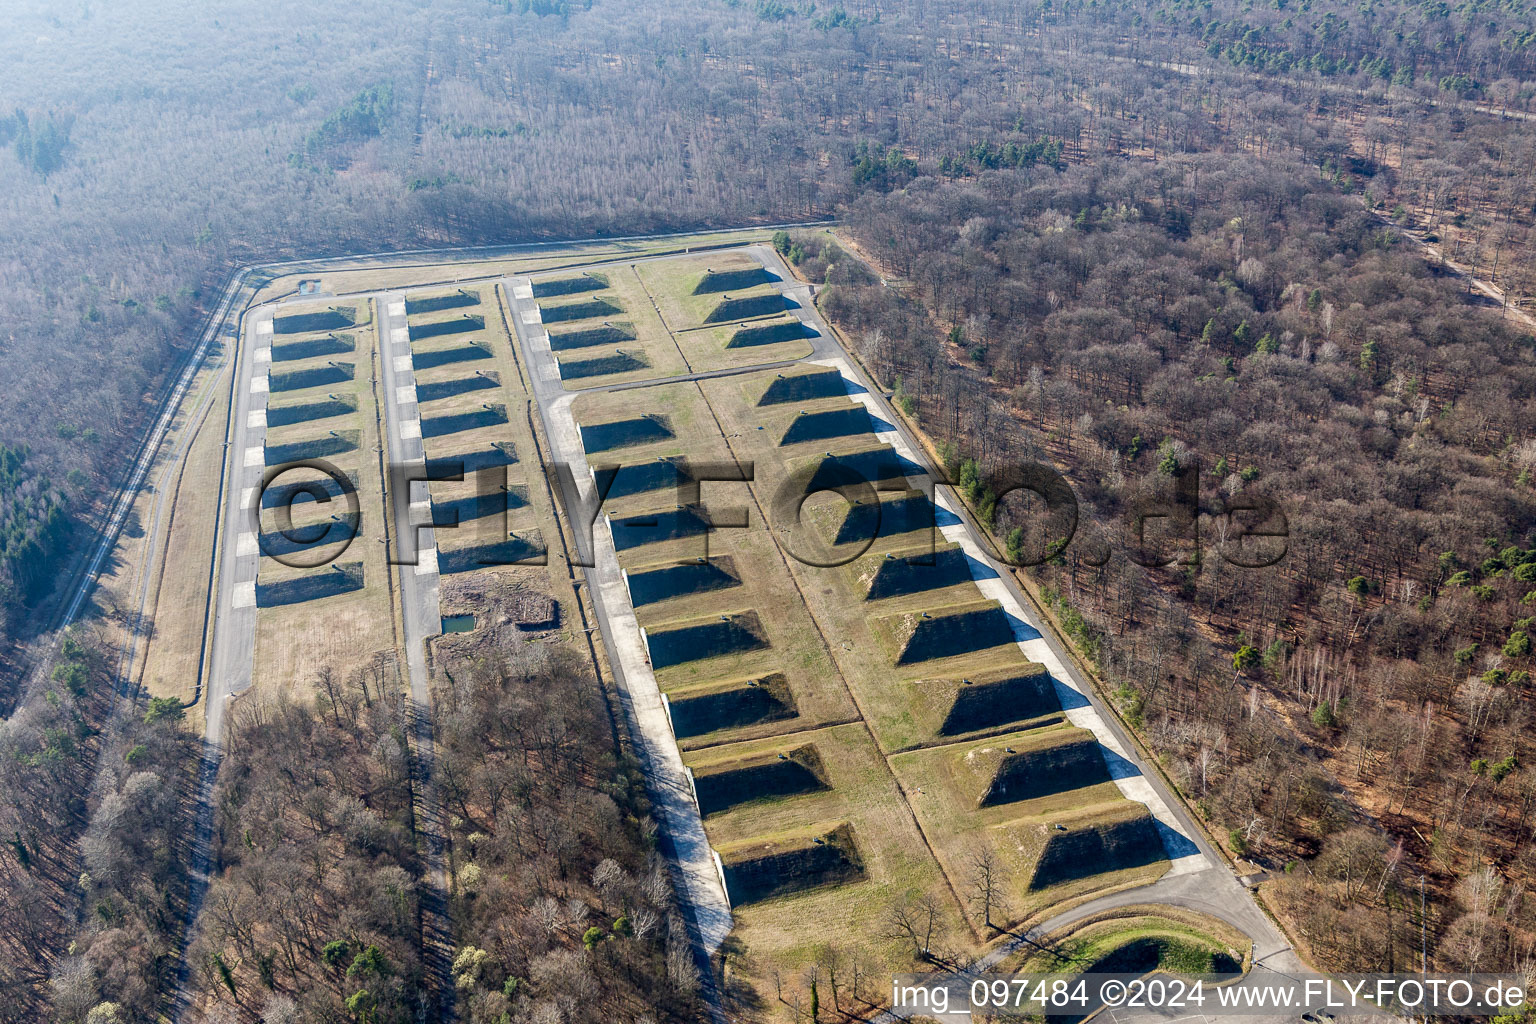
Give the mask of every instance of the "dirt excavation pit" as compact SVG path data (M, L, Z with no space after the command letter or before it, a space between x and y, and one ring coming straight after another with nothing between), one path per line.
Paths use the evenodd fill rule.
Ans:
M334 330L355 326L357 311L354 306L339 306L324 310L306 313L274 317L273 329L276 334L295 334Z
M512 572L489 572L444 579L440 585L440 604L444 618L467 617L472 625L470 629L454 631L451 638L453 654L465 655L479 651L493 655L502 631L523 635L556 630L561 625L559 604L552 597L529 582L529 578Z
M760 407L838 396L846 396L848 392L847 382L835 367L796 374L779 374L766 388L756 404Z
M710 559L638 570L627 575L632 604L637 607L673 598L726 589L742 585L731 556L717 556Z
M766 649L770 646L756 613L749 610L725 614L699 621L662 627L646 633L652 667L658 671L690 662Z
M798 717L799 712L795 698L784 676L775 672L766 676L717 684L668 699L674 731L680 739L703 735L720 730L740 728Z
M426 339L482 330L485 324L484 315L466 313L454 318L429 323L409 325L409 338L412 342Z
M931 710L932 734L938 737L952 737L985 730L993 730L1043 716L1059 713L1061 709L1049 674L1042 665L1026 663L1021 667L1002 669L954 679L923 680L914 685Z
M580 426L583 448L589 455L627 447L632 447L671 439L676 436L665 417L658 415L650 415L641 417L601 423L585 424Z
M1036 799L1111 781L1102 750L1094 736L1073 730L1066 735L1049 734L1031 739L1013 738L1009 747L1000 743L974 749L963 756L956 772L962 787L978 808Z
M322 337L281 344L272 344L271 356L273 363L294 361L355 352L355 336L349 333L343 334L333 333Z
M441 381L416 384L417 401L422 404L480 390L494 389L501 384L500 374L495 371L479 371L468 376Z
M632 324L627 322L617 322L596 327L574 329L548 333L550 348L554 352L634 341L638 337Z
M442 295L412 298L408 297L405 305L407 316L439 312L447 310L479 305L482 300L478 291L461 289L454 292Z
M256 584L256 604L262 608L300 603L348 593L363 589L365 581L364 566L360 561L342 564L336 563L312 570L305 575L272 582L262 582L259 578Z
M798 319L784 322L760 325L745 326L735 331L725 345L725 349L736 349L768 345L789 341L818 337L818 332Z
M550 298L606 289L609 285L608 277L600 273L586 272L581 275L550 280L532 282L532 294L535 299Z
M623 307L606 298L595 298L551 305L540 305L541 321L547 324L552 323L569 322L624 313Z
M729 898L732 906L738 907L777 896L832 885L845 884L863 877L864 871L851 824L841 822L819 827L812 831L765 840L754 839L719 849Z
M818 751L814 744L806 744L786 752L776 752L695 769L694 774L695 791L701 815L706 816L723 812L743 804L829 790L830 786Z
M874 433L876 422L861 404L848 408L804 413L795 417L789 424L779 442L779 447L797 444Z
M532 641L565 641L559 603L541 589L540 576L527 571L505 570L442 578L440 585L440 603L445 625L452 623L454 628L427 640L429 659L435 669L453 673L464 667L507 659L522 644Z

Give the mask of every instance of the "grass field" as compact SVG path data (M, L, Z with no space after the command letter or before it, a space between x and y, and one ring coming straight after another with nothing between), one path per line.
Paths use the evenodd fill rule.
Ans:
M1100 894L1156 880L1168 865L1148 809L1122 797L1091 734L1066 722L1049 677L1019 650L1017 625L976 586L972 572L989 573L936 531L954 522L923 493L921 474L876 435L891 426L869 414L835 370L812 365L758 367L805 358L812 342L756 259L740 252L713 252L660 261L625 260L587 267L561 253L495 265L530 274L566 390L585 390L569 405L606 498L602 507L705 820L736 905L730 971L771 999L774 972L801 972L824 942L866 954L874 971L915 969L911 946L888 925L892 906L919 894L934 898L941 919L935 945L968 956L986 938L963 902L977 850L989 849L1003 869L1008 907L993 920L1026 923ZM428 465L460 458L487 467L508 487L505 513L477 498L476 480L430 484L434 513L462 524L436 531L444 571L499 543L557 544L517 352L504 326L505 297L495 284L363 270L335 281L405 282L415 328L412 347ZM271 432L274 445L341 436L366 454L376 439L355 424L371 416L365 322L352 355L321 331L315 350L293 352L299 371L353 358L359 370L349 381L283 393L273 404L310 410ZM368 583L363 589L261 612L285 636L358 660L363 654L333 646L390 620L363 536L350 551ZM747 373L609 392L586 390L702 371L746 369ZM704 480L696 493L687 488L702 466L750 465L751 482ZM481 608L460 596L452 611L478 617L473 631L443 641L442 650L475 651ZM568 586L568 569L551 556L550 564L511 571L520 579ZM445 588L490 574L445 574ZM377 499L359 459L361 497ZM291 659L281 670L298 675L309 667ZM314 633L329 618L342 636Z
M677 342L691 370L697 372L753 366L803 358L811 353L810 330L792 316L781 316L760 325L756 323L686 331L677 334Z
M1226 973L1246 970L1251 964L1252 942L1241 932L1217 918L1186 909L1159 905L1131 905L1075 924L1043 937L1038 945L1027 947L998 965L997 970L1011 973L1076 974L1086 970L1137 973L1155 969L1179 973Z
M425 454L430 468L439 468L443 462L459 462L464 480L436 480L428 484L441 567L447 572L501 558L539 558L555 534L548 515L533 501L509 501L487 514L479 515L482 496L509 493L527 497L542 488L538 465L527 461L536 451L527 416L528 398L501 312L499 288L477 289L484 326L475 332L411 342ZM442 359L441 354L473 350L474 358Z
M686 331L710 325L751 318L781 315L787 307L783 300L776 301L779 282L763 272L761 265L747 254L726 252L637 264L640 278L662 312L668 326L675 331Z
M685 247L732 242L767 242L771 233L758 227L681 236L619 241L603 239L535 247L510 257L473 259L435 265L421 265L419 260L409 266L394 268L330 266L321 271L298 271L277 276L257 293L259 302L293 294L300 280L319 279L322 292L339 294L403 288L427 290L456 287L499 276L548 272L553 276L570 276L594 261L644 257Z
M884 924L893 904L909 893L945 892L945 884L887 767L860 723L796 734L792 739L769 739L737 743L684 755L697 777L730 766L777 759L778 753L804 758L804 747L814 746L820 777L825 788L742 802L710 815L706 823L711 841L727 863L781 844L804 849L812 838L840 825L849 826L861 866L861 876L737 906L735 936L748 952L739 965L759 986L769 985L772 967L809 963L816 945L826 943L869 956L873 970L911 970L911 952ZM945 944L969 944L970 937L955 908L946 907L937 935Z
M674 376L687 371L683 358L631 265L620 264L602 269L603 288L538 299L566 388L574 390L610 384ZM535 291L572 280L570 274L532 278ZM588 344L591 339L611 336L620 340Z
M663 479L659 486L613 496L603 505L620 549L620 564L633 578L671 567L697 567L702 557L728 565L736 586L692 589L681 582L641 584L645 600L636 606L638 624L652 632L679 624L707 625L724 613L753 613L765 647L656 666L658 682L669 698L693 709L694 718L680 744L690 747L850 720L857 716L843 681L745 483L709 481L699 485L699 500L718 523L735 514L745 515L747 526L703 532L702 525L679 537L673 523L701 523L694 513L676 508L683 496ZM630 439L638 428L626 426L593 436L588 430L604 424L647 424L664 417L666 432L645 429L640 436L657 438L588 455L590 464L648 469L664 459L687 458L695 463L727 463L730 451L695 383L679 383L626 392L582 396L572 410L586 437ZM782 677L786 700L774 700L768 689L747 685L773 676ZM710 715L720 715L720 729L704 728ZM655 528L626 524L655 521ZM642 542L624 539L636 532Z
M298 569L263 555L257 572L258 606L253 680L259 693L272 693L276 688L306 699L322 666L346 673L370 662L377 651L390 651L394 644L392 596L386 583L383 488L373 447L380 443L376 426L376 401L369 378L376 339L371 326L352 330L357 345L351 358L362 371L343 384L323 384L283 392L272 397L273 408L344 401L355 407L346 413L269 428L267 435L268 463L338 447L323 458L355 480L362 525L333 564ZM294 527L326 520L340 508L306 501L293 505ZM281 544L276 513L268 507L261 516L267 545ZM302 371L325 365L331 357L321 356L276 365ZM371 303L357 303L359 323L372 324ZM327 544L303 555L330 556L341 544ZM348 581L363 580L361 589L352 589ZM309 593L328 596L299 599Z

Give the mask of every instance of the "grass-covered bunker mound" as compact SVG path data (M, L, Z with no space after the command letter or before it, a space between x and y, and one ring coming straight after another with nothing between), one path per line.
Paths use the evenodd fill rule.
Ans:
M836 544L867 543L877 538L888 538L918 531L933 531L948 518L931 500L925 492L917 491L903 494L883 493L878 502L862 502L849 505L833 539Z
M514 442L493 442L488 448L429 458L425 460L425 471L428 479L438 481L457 479L460 473L467 480L481 470L512 465L518 461Z
M692 477L673 459L659 458L651 461L618 466L608 465L593 468L598 496L603 500L616 499L663 489L676 489Z
M266 509L317 502L321 500L317 495L322 494L331 501L340 501L342 492L338 483L327 475L317 471L312 473L294 470L273 481L261 494L261 506ZM344 474L354 492L358 485L358 475L356 471L349 471Z
M729 810L742 804L828 790L830 786L820 755L814 744L806 744L787 752L764 754L696 768L694 784L701 815L707 816Z
M482 330L485 325L484 315L466 313L456 317L444 320L418 324L410 324L409 329L409 337L412 342L432 338Z
M314 312L275 317L273 323L274 332L278 334L294 334L333 330L355 326L357 311L355 306L339 306Z
M739 586L741 582L731 556L717 556L711 559L644 569L629 573L627 577L632 604L638 607L677 597L721 590Z
M847 382L836 368L825 368L802 373L780 374L768 384L756 404L760 407L848 395Z
M846 485L851 479L867 481L881 491L890 491L898 482L926 476L921 467L902 456L892 446L884 445L873 448L845 454L816 456L815 469L809 475L805 493L810 494L825 490L835 490ZM808 461L794 465L797 478Z
M1045 730L1031 736L1009 738L1007 743L994 743L972 749L957 760L956 774L962 789L977 808L1037 799L1111 781L1102 749L1092 734L1075 728Z
M584 359L558 360L560 375L562 380L576 380L629 372L649 368L651 364L643 355L627 352L623 350L607 355Z
M276 427L314 420L330 418L355 412L358 407L357 395L343 393L317 401L269 405L266 420L268 427Z
M914 664L982 651L1014 642L1014 632L1006 612L998 601L982 601L935 609L927 612L913 612L890 616L877 620L877 625L886 635L896 665Z
M848 408L801 413L792 420L779 441L780 446L873 433L876 427L875 421L861 404Z
M647 641L653 668L659 670L695 661L765 649L770 646L758 616L753 610L722 614L708 619L667 625L647 632Z
M450 528L456 524L468 522L522 508L528 505L527 488L519 484L504 489L499 489L450 500L432 499L432 526Z
M501 565L534 564L544 564L548 555L538 531L532 531L530 536L514 536L500 542L469 546L452 550L440 550L438 560L440 573L446 575L477 570Z
M287 343L272 345L271 356L273 362L287 362L347 353L355 351L355 336L349 333L343 334L332 333L322 337Z
M362 589L365 581L363 564L359 562L337 563L313 570L306 575L265 583L258 579L256 586L256 599L258 607L271 607L299 603L347 593Z
M481 371L467 376L434 382L418 383L416 387L418 401L423 403L451 397L479 390L493 389L500 385L500 374L494 371Z
M581 328L549 332L549 343L552 351L557 352L609 344L615 344L635 340L637 335L632 324L627 322L618 322L595 327Z
M577 276L532 282L532 293L534 298L541 299L601 290L609 287L609 281L605 274L593 272L585 272Z
M540 315L544 323L557 323L589 319L601 316L609 316L624 312L623 307L605 297L594 298L549 305L540 304Z
M697 295L720 293L731 291L744 291L758 286L777 283L780 279L763 267L759 266L721 271L707 270L693 289L692 294Z
M407 315L425 314L479 305L481 300L479 292L465 289L442 295L419 297L407 297L405 307Z
M507 423L508 419L505 405L501 403L485 403L479 409L463 412L421 418L422 437L430 438Z
M1243 965L1225 949L1215 948L1188 935L1171 931L1161 933L1141 934L1129 939L1093 961L1084 973L1144 974L1157 970L1186 975L1208 974L1237 975L1243 971Z
M658 414L600 423L585 424L580 427L583 448L589 454L642 445L674 438L675 434L666 418Z
M950 737L1000 728L1061 711L1050 675L1042 664L1024 663L1017 666L991 670L960 678L923 680L914 685L925 713L921 716L934 737Z
M946 543L936 547L920 545L885 554L872 554L861 557L849 566L852 576L865 599L871 601L920 593L968 582L972 579L967 557L957 543Z
M294 442L265 446L265 463L270 467L298 461L316 459L357 450L361 435L359 430L331 431L323 436Z
M1044 844L1030 880L1029 889L1034 891L1104 873L1146 866L1166 859L1166 853L1152 816L1143 804L1125 800L1109 810L1064 824L1065 832L1053 827L1047 828Z
M799 319L775 323L745 326L735 331L725 345L726 349L746 348L817 337L819 333Z
M351 540L356 536L361 516L351 516L344 511L336 513L337 518L328 518L315 522L293 521L287 530L275 528L261 531L258 539L259 548L264 555L280 557L312 552Z
M491 359L492 355L488 345L473 343L457 347L416 352L413 356L413 365L416 370L422 370L464 362Z
M674 733L681 739L727 729L739 728L797 717L799 712L796 700L784 676L776 672L763 677L720 683L688 691L669 700Z
M701 511L689 506L669 511L610 519L610 528L616 550L623 551L647 545L702 535L708 532L710 524Z
M302 390L309 388L343 383L354 379L355 365L349 362L328 362L327 365L280 373L274 372L269 375L269 391L280 392Z
M736 297L725 296L704 319L704 324L728 323L734 321L777 314L788 309L798 308L794 302L781 294L775 292L766 294Z
M864 870L851 825L845 822L823 824L807 830L766 840L757 838L719 849L730 903L737 907L779 896L829 885L844 884L863 877Z

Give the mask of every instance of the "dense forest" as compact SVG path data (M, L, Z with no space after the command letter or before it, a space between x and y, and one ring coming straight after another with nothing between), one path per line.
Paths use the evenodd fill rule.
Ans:
M925 177L851 205L847 231L902 287L893 290L839 271L836 252L803 252L802 267L832 261L824 305L937 438L973 503L1020 562L1031 564L1045 596L1179 783L1233 849L1275 867L1317 857L1281 894L1302 933L1325 961L1360 969L1391 957L1391 903L1428 873L1446 896L1494 865L1523 880L1535 869L1526 733L1536 589L1536 338L1490 312L1479 313L1385 221L1303 164L1272 156L1261 169L1213 155L1178 156L1147 165L1116 162L993 172L951 183ZM1446 899L1448 965L1483 967L1529 941L1536 907L1501 903L1475 950L1464 948L1463 901ZM1078 499L1077 529L1021 492L998 501L1010 464L1041 461L1064 469ZM1142 502L1169 494L1182 471L1198 474L1199 518L1163 531L1150 551L1130 531ZM1245 551L1232 509L1255 508L1261 493L1285 511L1285 558L1270 566ZM1329 915L1330 899L1300 897L1295 890L1333 881L1339 845L1366 843L1373 868L1372 884L1343 887L1353 913Z
M44 615L231 269L254 261L430 245L618 234L843 216L848 238L892 287L808 239L795 255L837 322L945 450L1007 548L1046 557L1030 576L1178 783L1229 847L1281 873L1275 902L1324 964L1402 963L1422 926L1440 964L1504 968L1530 949L1534 781L1526 735L1536 594L1532 329L1520 310L1536 292L1536 43L1529 4L1319 0L1098 2L685 0L667 5L596 0L371 0L340 18L295 2L105 4L21 0L0 31L0 375L11 385L0 405L0 818L0 1020L151 1020L163 1004L183 932L190 747L170 707L135 705L115 690L114 657L82 633L32 692L23 692L24 643ZM457 939L475 952L454 967L466 1019L576 1019L551 985L586 943L580 984L609 1015L687 1019L694 997L641 800L578 667L528 661L452 681L441 741L459 786ZM397 710L348 679L324 702L267 706L238 717L219 791L219 876L195 929L195 987L209 1018L300 1020L408 1014L423 955L410 918L418 872ZM1188 471L1200 474L1202 551L1170 544L1176 563L1148 570L1123 556L1123 513ZM1018 497L989 506L990 473L1020 457L1060 466L1081 503L1077 536L1065 548ZM1278 567L1246 571L1221 558L1228 503L1262 492L1286 508L1290 550ZM260 894L316 882L317 905L298 907ZM490 779L510 794L501 804L470 796ZM546 692L569 697L559 721L544 717Z
M0 138L10 153L0 186L8 260L0 264L6 328L0 339L0 372L26 383L0 405L0 442L26 452L18 477L0 488L0 594L13 640L61 574L47 570L76 547L139 437L156 396L226 274L235 265L285 256L423 245L649 231L832 215L861 189L899 184L912 160L930 160L941 174L1059 159L1085 148L1134 158L1238 144L1260 156L1271 146L1300 144L1327 174L1347 176L1449 252L1525 296L1531 291L1532 125L1467 116L1482 102L1522 111L1532 103L1532 37L1526 5L1351 5L1320 0L1256 11L1237 3L853 3L834 7L700 0L659 9L609 3L373 3L361 19L322 19L304 5L240 3L217 12L188 3L61 6L38 1L16 5L0 44ZM109 351L113 373L95 372Z

